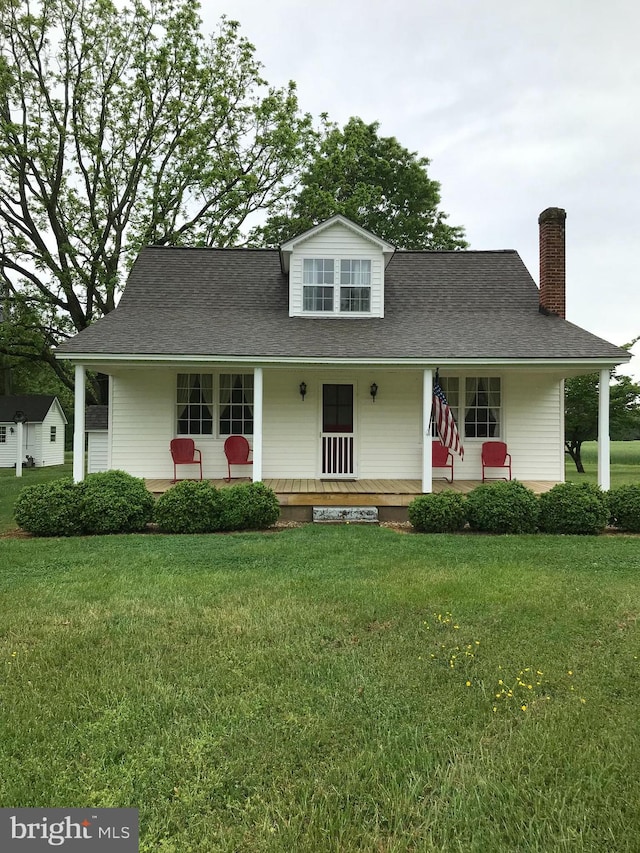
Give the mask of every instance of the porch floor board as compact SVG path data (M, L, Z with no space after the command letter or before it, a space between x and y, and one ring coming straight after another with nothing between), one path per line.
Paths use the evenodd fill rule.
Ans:
M389 479L331 480L309 479L267 478L263 482L276 493L281 506L311 506L315 505L334 506L340 505L351 506L359 505L368 506L407 507L417 495L422 493L420 479ZM466 494L481 484L478 480L455 480L451 483L442 479L433 481L433 492L449 490ZM147 489L155 494L160 494L168 490L174 483L169 479L151 478L146 480ZM525 486L540 494L552 488L557 483L550 481L522 481ZM224 488L240 482L250 482L250 478L237 478L228 483L222 479L214 479L208 480L217 488Z

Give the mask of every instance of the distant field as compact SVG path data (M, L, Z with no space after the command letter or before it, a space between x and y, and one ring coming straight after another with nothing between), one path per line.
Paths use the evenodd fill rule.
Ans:
M611 488L621 485L631 483L640 483L640 441L616 441L611 443ZM573 482L597 482L597 441L584 443L582 450L582 459L585 469L585 474L579 474L576 470L575 464L567 454L565 458L565 478Z

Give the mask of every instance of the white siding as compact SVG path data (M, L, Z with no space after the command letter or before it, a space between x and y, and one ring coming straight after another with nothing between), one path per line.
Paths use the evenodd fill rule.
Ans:
M189 372L183 369L149 369L131 370L112 376L111 390L111 469L124 470L136 476L151 478L173 478L173 465L170 452L170 440L176 436L176 378L178 372ZM224 439L213 436L194 436L195 444L202 454L203 474L204 478L219 478L227 475L226 459L223 452ZM180 466L177 472L178 478L196 476L199 472L197 467L189 468ZM252 369L248 367L241 367L236 372L248 373ZM214 405L214 430L217 409ZM214 372L204 370L193 372ZM227 368L221 372L231 372Z
M39 454L39 460L36 456L36 465L43 465L47 466L64 464L65 428L64 421L60 414L58 407L54 404L47 414L40 428L40 440L38 448ZM56 427L56 437L55 442L51 442L50 438L52 425Z
M93 473L106 471L109 467L108 460L109 455L108 450L108 443L109 435L107 430L97 430L87 432L87 473Z
M503 395L505 407L505 440L512 457L513 477L520 479L564 481L564 449L562 419L563 404L562 383L560 378L542 374L522 373L507 375L503 381Z
M357 234L339 222L332 226L302 242L293 251L290 262L289 297L289 312L291 316L310 316L308 312L302 312L302 284L303 258L359 259L371 259L371 311L369 316L384 317L384 259L380 248L373 243ZM337 264L334 287L339 288L339 264ZM337 317L338 313L322 312L321 316L330 317ZM339 316L350 316L343 314Z
M16 426L11 422L1 424L5 427L6 442L0 443L0 467L12 467L16 464L17 446ZM12 435L11 429L15 430Z
M263 457L263 476L267 478L312 478L320 476L321 399L323 382L354 383L354 416L356 477L374 479L421 478L422 465L422 370L340 370L264 368ZM174 475L168 444L175 435L177 369L140 369L123 372L112 379L112 443L110 467L126 470L137 476L170 478ZM560 378L539 373L510 372L502 374L503 436L513 457L513 476L523 480L562 480L564 467L561 412L562 398ZM204 477L214 478L227 476L222 437L195 436L196 445L202 452ZM483 439L464 439L465 459L454 458L455 479L481 479L480 449ZM378 384L378 394L374 404L369 393L371 382ZM307 386L306 400L301 400L298 387L303 380ZM236 372L250 372L250 367L235 367ZM180 469L179 475L189 476L187 469ZM217 404L213 416L217 421ZM235 371L228 366L223 372Z

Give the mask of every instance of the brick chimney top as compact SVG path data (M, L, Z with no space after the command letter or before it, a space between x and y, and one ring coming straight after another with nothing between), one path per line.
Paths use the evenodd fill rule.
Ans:
M540 284L539 299L540 311L546 314L553 314L564 318L566 311L565 286L566 282L565 269L565 230L566 210L559 208L552 207L544 210L539 217Z

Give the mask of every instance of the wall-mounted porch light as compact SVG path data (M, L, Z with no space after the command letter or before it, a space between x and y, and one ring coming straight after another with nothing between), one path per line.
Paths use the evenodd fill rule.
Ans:
M306 382L302 381L299 386L299 392L303 403L307 392L307 387Z
M370 394L372 398L372 402L376 403L375 402L378 391L378 387L376 383L375 382L371 384L370 389Z

